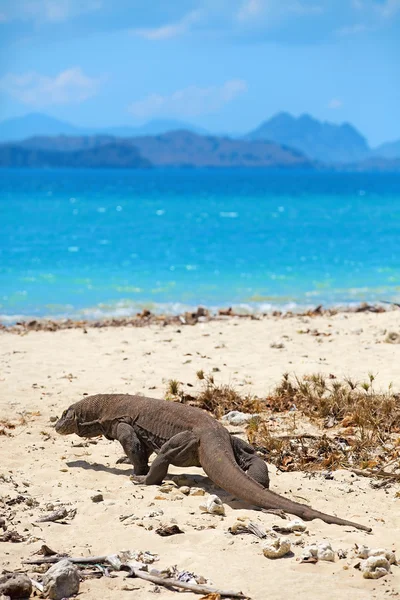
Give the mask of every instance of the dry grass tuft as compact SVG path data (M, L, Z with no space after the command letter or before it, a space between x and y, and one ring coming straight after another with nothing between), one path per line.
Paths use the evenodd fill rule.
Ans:
M260 399L250 394L240 395L231 385L225 384L216 384L213 375L205 375L202 380L203 387L196 400L201 408L213 413L215 417L219 418L230 411L239 411L249 413L253 413L260 412L263 407Z
M294 427L290 435L276 436L266 423L253 424L247 430L250 443L267 452L270 460L283 470L296 470L335 469L339 467L369 469L382 468L390 462L394 469L400 468L400 445L396 443L395 434L400 433L400 396L393 393L390 386L387 392L377 392L374 388L375 375L369 374L367 381L359 383L348 379L339 382L333 375L326 377L320 374L315 374L298 378L285 374L273 393L267 399L267 406L276 411L293 410L294 415L298 411L314 420L322 420L326 428L331 428L337 425L342 429L333 435L322 434L318 435L299 434Z
M219 418L228 412L233 410L251 413L260 412L266 405L259 399L249 394L243 396L230 385L226 384L216 384L213 374L205 374L203 370L199 370L196 374L197 378L201 383L202 388L199 394L195 397L190 394L186 394L177 380L170 380L168 384L166 397L171 400L192 405L203 409L211 413L217 418Z
M307 416L313 418L331 419L332 424L342 422L343 426L353 426L381 433L400 432L400 396L393 393L390 387L385 393L375 391L374 386L375 375L369 374L367 381L359 383L348 379L341 381L336 380L333 376L326 377L320 374L316 374L305 376L301 379L296 377L290 378L288 374L284 374L282 381L267 399L267 405L273 410L287 410L295 408Z

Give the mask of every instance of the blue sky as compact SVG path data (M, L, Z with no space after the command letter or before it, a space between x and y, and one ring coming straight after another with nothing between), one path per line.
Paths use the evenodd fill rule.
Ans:
M0 119L39 111L84 126L136 125L152 119L171 118L187 121L216 132L246 132L282 109L296 115L307 112L317 118L334 122L350 121L364 133L372 145L400 137L400 0L11 0L0 0Z

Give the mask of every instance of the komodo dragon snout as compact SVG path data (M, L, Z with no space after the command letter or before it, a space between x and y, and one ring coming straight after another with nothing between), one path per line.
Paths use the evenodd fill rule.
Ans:
M75 410L71 407L63 411L62 415L56 423L55 428L56 432L62 435L68 435L73 433L78 434L78 430L77 417Z

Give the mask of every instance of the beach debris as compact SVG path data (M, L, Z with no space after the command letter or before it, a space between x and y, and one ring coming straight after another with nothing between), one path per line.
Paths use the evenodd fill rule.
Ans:
M372 548L372 549L365 545L358 547L356 544L356 555L358 558L367 559L374 556L384 556L388 560L389 564L397 564L395 553L393 551L389 551L382 548Z
M390 571L390 566L389 562L384 555L377 556L371 556L365 560L361 561L360 568L364 578L369 579L377 579L387 575Z
M52 600L60 600L64 598L68 598L78 593L80 584L79 569L67 559L62 559L48 569L43 578L44 595Z
M237 426L249 423L251 421L254 419L259 419L261 415L257 413L253 414L236 411L231 411L225 415L221 417L221 421L228 424Z
M210 495L205 501L199 505L199 509L210 514L219 515L225 516L225 508L221 500L218 496L214 495Z
M73 519L76 513L76 508L69 511L64 507L62 507L49 514L44 516L37 519L36 522L55 522L66 518Z
M396 344L400 344L400 333L399 333L391 331L387 333L387 334L384 341L387 343Z
M306 532L307 528L306 524L300 519L295 519L290 521L286 524L278 525L273 525L272 527L273 531L280 533L285 533L283 534L298 532Z
M32 590L32 584L30 578L26 575L19 573L8 573L0 578L0 597L3 593L5 597L9 597L13 600L16 599L29 598L31 594Z
M189 495L191 490L189 486L181 486L178 488L180 493L184 495Z
M275 341L270 344L270 348L277 349L281 349L285 348L285 346L283 342L279 341Z
M43 544L38 552L38 554L40 554L44 556L54 556L58 554L58 553L45 544Z
M192 496L203 496L205 495L205 491L203 488L195 487L191 487L190 490L189 495Z
M20 534L15 530L6 530L0 537L0 542L4 542L19 543L25 541L26 538Z
M247 524L242 521L237 520L232 526L228 528L228 532L233 535L244 534L252 534L257 536L258 538L263 539L267 537L267 533L263 529L259 527L257 523L251 521Z
M301 556L301 563L313 562L317 562L319 560L334 562L335 560L335 553L332 548L330 542L325 541L323 542L317 543L307 546L304 550Z
M173 524L168 526L164 525L160 527L155 530L155 533L163 537L166 537L178 534L183 534L184 532L175 524Z
M277 538L267 542L263 546L262 551L265 557L273 559L283 557L291 551L291 544L288 538L281 537L277 537Z
M125 551L112 555L108 555L83 558L85 557L74 558L70 557L65 561L72 564L100 566L104 568L104 572L107 565L116 570L128 571L128 577L137 577L153 583L160 586L164 586L168 588L179 588L199 594L215 594L216 596L245 599L247 597L241 592L227 591L214 588L198 583L190 583L181 580L189 578L197 580L197 576L186 571L178 573L179 580L171 577L163 577L161 572L153 570L149 572L146 560L152 559L151 561L158 560L158 556L148 552L134 551ZM38 564L55 563L59 564L60 557L45 557L41 559L34 559L23 561L26 564ZM175 572L176 567L172 567L172 570L166 572Z
M97 493L91 496L91 498L92 502L95 503L103 502L104 498L102 493Z
M163 493L169 493L174 492L178 490L178 487L176 483L172 481L169 481L164 483L159 487L159 491Z

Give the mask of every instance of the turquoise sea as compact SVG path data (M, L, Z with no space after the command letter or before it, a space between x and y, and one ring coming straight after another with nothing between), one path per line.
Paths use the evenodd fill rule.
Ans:
M97 318L108 315L130 315L145 306L160 311L173 312L200 305L215 307L233 305L245 310L295 309L303 306L350 304L363 301L400 300L400 176L395 174L336 173L247 170L158 170L136 171L108 170L17 170L0 170L0 320L6 323L21 317L45 316Z

